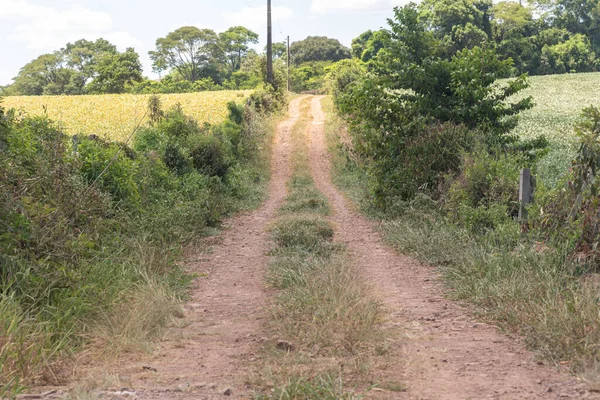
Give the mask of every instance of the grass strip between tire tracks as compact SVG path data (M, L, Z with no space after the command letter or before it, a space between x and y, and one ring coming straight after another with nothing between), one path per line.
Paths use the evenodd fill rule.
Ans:
M324 195L318 191L310 174L306 133L309 121L306 116L308 103L305 99L302 105L303 116L293 129L292 138L294 153L292 157L292 176L288 185L289 194L272 229L273 249L267 280L268 285L278 291L273 307L268 329L275 335L265 345L264 362L254 385L262 394L258 398L289 399L352 399L361 397L357 394L375 386L366 377L372 356L386 355L385 341L379 327L382 317L381 306L353 266L343 245L334 242L334 227L327 217L330 213L330 207Z

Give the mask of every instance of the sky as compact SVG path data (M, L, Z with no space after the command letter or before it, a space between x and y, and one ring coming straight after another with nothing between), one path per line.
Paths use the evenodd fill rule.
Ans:
M266 43L266 0L167 0L0 0L0 85L9 84L18 73L21 67L41 54L50 53L63 47L68 43L82 38L93 40L101 37L110 41L123 51L128 47L134 47L141 57L145 75L153 77L148 52L154 49L155 40L182 26L193 26L212 29L219 33L233 26L242 25L260 34L261 41L256 49L263 49ZM309 36L327 36L339 39L345 46L350 46L352 39L368 29L378 29L387 25L386 20L393 15L393 6L406 4L409 0L272 0L274 41L283 41L289 35L292 41L301 40Z

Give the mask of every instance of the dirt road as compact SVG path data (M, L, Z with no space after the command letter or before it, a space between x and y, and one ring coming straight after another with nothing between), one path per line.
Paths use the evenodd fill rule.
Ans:
M330 160L324 133L325 118L321 108L322 97L314 97L311 104L312 122L310 153L312 172L318 187L328 198L335 212L333 219L337 227L337 240L348 245L353 259L367 278L377 288L389 314L387 324L389 330L403 329L405 339L395 343L398 360L397 370L387 375L405 383L408 389L406 393L389 395L390 398L431 399L483 399L580 398L587 395L585 388L574 379L560 375L549 368L538 365L532 354L521 345L501 334L493 327L476 321L460 306L446 300L433 270L409 258L397 254L383 242L373 225L354 210L346 199L332 184Z
M327 148L324 130L325 117L321 108L322 97L311 97L310 153L311 171L318 187L328 198L334 211L332 218L336 228L336 240L347 245L352 259L367 280L374 286L387 313L384 329L391 339L392 367L374 372L378 378L403 383L408 389L404 392L373 391L367 395L371 398L430 399L528 399L593 398L577 380L536 362L533 355L516 341L500 333L493 327L476 321L465 308L445 299L434 270L395 252L383 242L372 223L359 214L332 184L330 158ZM93 394L99 398L178 399L249 398L253 393L246 381L260 362L261 338L269 335L265 329L270 293L265 289L264 274L269 260L268 253L270 246L267 229L287 195L286 183L290 175L291 129L300 116L302 97L291 102L289 116L277 129L272 158L272 178L267 202L257 211L232 219L221 240L209 254L201 252L187 263L198 276L190 301L186 306L186 325L171 331L154 358L122 366L116 372L123 389L100 389Z

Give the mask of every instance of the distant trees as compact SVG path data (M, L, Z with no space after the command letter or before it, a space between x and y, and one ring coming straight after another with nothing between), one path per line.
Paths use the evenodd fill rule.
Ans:
M99 39L93 42L82 39L73 43L69 43L61 50L48 54L43 54L23 67L14 81L5 91L10 94L35 95L83 94L92 92L109 93L121 93L125 91L126 86L142 80L142 68L138 55L133 49L129 49L124 53L119 53L114 45L103 39Z
M310 36L305 39L291 44L291 52L293 63L297 66L306 62L323 61L327 61L336 62L345 59L351 58L350 49L342 45L339 40L326 37Z
M219 49L224 53L224 57L230 73L236 72L240 70L243 61L250 49L250 44L257 44L259 39L259 35L252 31L242 26L237 26L229 29L219 35Z
M157 39L156 44L156 50L149 53L153 62L154 68L166 67L176 70L182 78L193 83L205 76L207 68L214 62L217 56L219 36L213 31L209 29L200 29L195 27L187 26L178 29L168 34L166 37Z
M266 76L266 54L257 52L253 47L259 43L259 35L246 27L235 26L219 33L209 29L202 29L192 26L183 26L156 40L155 47L149 54L152 64L152 71L160 77L157 81L144 77L139 55L132 47L120 52L115 45L104 39L93 41L83 39L70 43L56 52L42 55L24 66L12 85L1 89L4 95L68 95L114 93L178 93L225 89L229 90L252 89L262 84ZM291 53L293 63L290 76L293 90L298 91L320 89L331 65L338 61L351 58L351 51L335 39L324 37L309 37L292 44ZM273 53L277 75L282 85L286 87L286 63L288 56L287 42L274 43ZM372 32L365 42L363 51L365 60L374 57L388 39L387 31Z
M424 0L413 9L417 22L428 27L428 35L432 36L431 45L436 48L436 54L443 57L450 57L465 49L471 49L475 47L494 48L501 59L513 61L513 75L528 73L532 75L598 71L600 63L600 0L544 0L524 2L507 1L495 2L488 0ZM385 30L365 32L352 41L352 57L366 62L370 61L383 49L389 47L391 31Z

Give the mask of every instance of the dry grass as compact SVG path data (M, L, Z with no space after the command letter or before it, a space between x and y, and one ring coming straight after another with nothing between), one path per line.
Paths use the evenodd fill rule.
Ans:
M91 344L88 350L93 353L96 360L111 360L123 355L139 352L151 352L153 343L163 335L165 329L175 318L184 316L180 303L175 297L166 290L164 286L154 282L148 281L130 292L125 293L117 299L115 308L109 313L99 318L91 329Z

